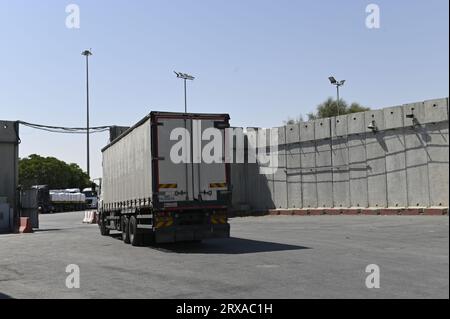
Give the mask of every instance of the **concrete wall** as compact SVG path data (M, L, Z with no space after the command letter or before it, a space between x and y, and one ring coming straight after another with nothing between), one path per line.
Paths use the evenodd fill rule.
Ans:
M19 136L18 125L16 122L0 121L0 232L8 232L13 230L14 215L17 211L17 201L16 194L18 179L18 144Z
M232 164L232 181L234 188L233 196L235 205L249 205L253 210L311 208L422 208L436 207L445 208L449 205L449 174L448 98L444 98L386 108L382 109L301 123L278 128L278 169L274 174L268 175L259 174L258 164ZM372 124L378 128L376 132L369 128Z

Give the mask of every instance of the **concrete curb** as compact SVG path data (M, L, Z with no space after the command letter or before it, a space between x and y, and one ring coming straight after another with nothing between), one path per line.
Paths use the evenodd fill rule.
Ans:
M418 216L422 215L431 216L448 216L448 208L360 208L310 208L306 209L276 209L264 211L238 212L231 212L230 217L262 216L272 215L273 216L319 216L323 215L336 216L342 215L347 216L363 215L364 216Z

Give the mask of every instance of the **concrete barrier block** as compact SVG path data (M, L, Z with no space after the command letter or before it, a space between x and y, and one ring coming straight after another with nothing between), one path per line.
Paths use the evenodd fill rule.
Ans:
M406 166L405 145L404 134L403 129L399 129L395 130L387 131L385 135L385 142L387 150L386 155L386 171L387 185L388 207L407 207L408 203L407 196Z
M389 130L390 129L404 128L404 122L403 107L401 106L394 106L396 107L391 107L383 109L384 115L384 117L385 129Z
M333 138L336 137L348 136L348 115L343 115L341 116L331 118L331 129Z
M317 140L324 139L328 139L330 138L331 130L331 122L330 118L324 118L326 119L322 119L316 120L314 121L315 125L315 139Z
M286 139L286 128L284 125L283 127L279 127L271 131L272 135L277 137L278 146L278 150L272 155L276 156L277 162L272 162L271 166L275 171L273 175L274 187L274 191L273 196L274 203L277 208L287 208L287 174Z
M292 126L286 126L286 132L287 146L286 150L287 168L287 184L288 208L302 208L301 193L301 175L300 142L300 138L299 133L300 129L299 125L294 125Z
M299 124L300 128L300 141L303 142L310 141L314 141L315 139L315 123L314 121L310 121L308 122L303 122Z
M449 125L449 121L441 122L434 124L426 124L425 128L428 135L427 149L428 161L429 189L430 193L430 206L437 207L449 207Z
M435 123L443 121L449 121L448 110L448 98L444 98L440 99L429 100L424 102L424 110L425 118L422 123Z
M403 105L404 125L406 127L416 126L419 124L423 124L427 122L426 119L425 109L423 101L418 103L414 103L408 104Z
M368 166L366 160L366 148L364 135L358 134L348 136L347 144L348 146L349 168L350 205L352 207L368 207L368 186L367 182Z
M371 133L366 133L366 147L368 184L367 188L369 207L387 207L387 193L386 170L386 155L387 147L385 141L385 132L381 131L375 134Z
M317 195L318 207L332 207L333 203L333 194L332 171L331 150L330 139L316 140L316 173L317 191Z
M374 124L377 128L377 129L381 131L385 129L384 111L382 110L373 110L365 112L364 111L365 123L365 132L368 133L373 133L373 130L369 128L369 125Z
M334 137L332 141L332 173L333 191L332 189L333 196L333 200L332 207L350 207L350 187L349 164L349 155L347 143L347 136L343 137Z
M300 151L301 173L301 199L303 208L312 208L317 207L317 193L316 160L316 147L314 141L310 141L301 143Z
M366 112L361 112L357 113L347 115L347 120L348 134L362 134L366 132L366 124L365 122Z
M273 200L276 208L288 208L287 203L287 197L288 193L287 190L286 167L279 167L273 176ZM280 155L280 160L284 160L285 155Z
M422 132L422 128L410 126L405 128L405 132L406 172L407 189L408 207L429 207L429 190L428 167L428 156L426 146L427 132Z

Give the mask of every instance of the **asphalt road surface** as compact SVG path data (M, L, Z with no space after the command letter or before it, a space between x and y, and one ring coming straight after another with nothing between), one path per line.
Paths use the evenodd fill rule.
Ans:
M101 237L97 225L82 225L83 212L41 215L41 229L33 234L0 235L0 298L264 298L449 298L449 217L445 216L313 216L306 217L280 216L237 218L231 220L232 239L212 240L197 244L174 244L155 247L132 247L123 243L118 237ZM78 265L80 272L80 288L66 288L66 267L70 264ZM380 288L366 288L366 267L371 264L378 265L380 272Z

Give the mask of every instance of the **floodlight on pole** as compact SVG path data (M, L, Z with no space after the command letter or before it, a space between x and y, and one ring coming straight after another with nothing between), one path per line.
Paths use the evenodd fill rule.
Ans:
M195 78L195 77L188 74L174 71L175 75L176 73L177 78L182 79L184 82L184 89L185 107L185 113L187 113L187 84L186 86L187 80L189 80L193 81Z
M342 80L340 81L336 80L332 75L331 77L330 75L329 80L331 84L336 86L337 90L337 114L339 117L340 96L339 92L339 88L345 84L346 80Z
M87 118L87 123L86 127L87 131L87 173L90 178L90 129L90 125L89 120L90 122L89 109L90 105L89 94L89 58L92 54L92 49L90 49L82 52L81 54L86 57L86 96Z

